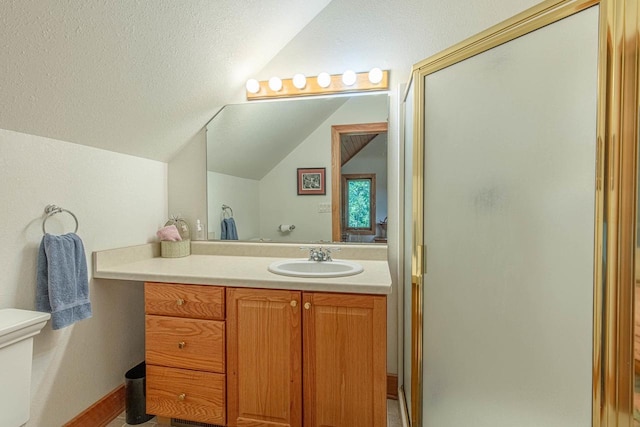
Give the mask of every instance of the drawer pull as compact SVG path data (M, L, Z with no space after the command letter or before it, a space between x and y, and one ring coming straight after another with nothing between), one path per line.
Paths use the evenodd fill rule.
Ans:
M176 304L179 306L181 306L185 304L185 300L181 298L179 298L176 300Z
M177 396L179 401L184 401L186 399L186 395L185 393L181 393L181 394Z
M304 305L304 308L307 310L309 310L311 306L311 303L310 302L306 302Z
M178 343L178 348L180 349L184 349L184 348L186 345L187 344L183 341L182 341Z
M297 302L296 300L292 300L290 303L290 304L292 307L296 307L298 303Z

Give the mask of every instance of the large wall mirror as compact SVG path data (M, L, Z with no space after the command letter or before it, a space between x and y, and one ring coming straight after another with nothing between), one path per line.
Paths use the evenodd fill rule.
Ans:
M346 125L362 125L387 121L389 108L388 93L371 94L257 102L225 106L207 125L207 187L208 233L209 240L218 240L227 236L221 235L223 221L233 216L239 240L277 242L384 242L387 212L387 132L349 132L341 135L340 140L342 151L338 175L347 185L359 197L364 199L369 218L355 223L361 230L348 229L335 233L336 223L331 209L340 209L340 218L346 218L345 204L332 202L332 166L332 135L332 129ZM355 179L362 176L370 177L362 183ZM298 182L300 177L309 178L307 182ZM368 219L368 231L364 230Z

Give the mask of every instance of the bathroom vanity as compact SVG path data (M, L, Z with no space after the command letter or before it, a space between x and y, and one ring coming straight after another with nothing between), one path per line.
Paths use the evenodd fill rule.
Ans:
M386 296L392 287L384 249L369 247L343 248L339 258L356 260L365 270L357 275L333 278L305 278L276 275L268 271L268 266L276 260L303 256L297 245L193 243L190 257L170 259L159 258L154 244L94 253L94 277L144 281L147 379L147 412L163 417L228 426L343 426L386 427Z

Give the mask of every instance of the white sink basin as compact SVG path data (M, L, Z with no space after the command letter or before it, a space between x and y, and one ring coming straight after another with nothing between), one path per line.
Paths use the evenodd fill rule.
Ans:
M268 270L273 273L287 276L325 278L350 276L361 273L364 269L361 265L354 262L342 260L324 261L321 262L304 259L292 259L290 260L278 261L269 265Z

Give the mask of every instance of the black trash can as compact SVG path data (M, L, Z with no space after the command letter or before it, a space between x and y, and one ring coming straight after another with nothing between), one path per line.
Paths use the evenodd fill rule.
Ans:
M150 420L154 416L146 414L146 366L144 361L127 371L125 375L125 387L126 395L125 399L126 407L126 423L133 425L140 424Z

